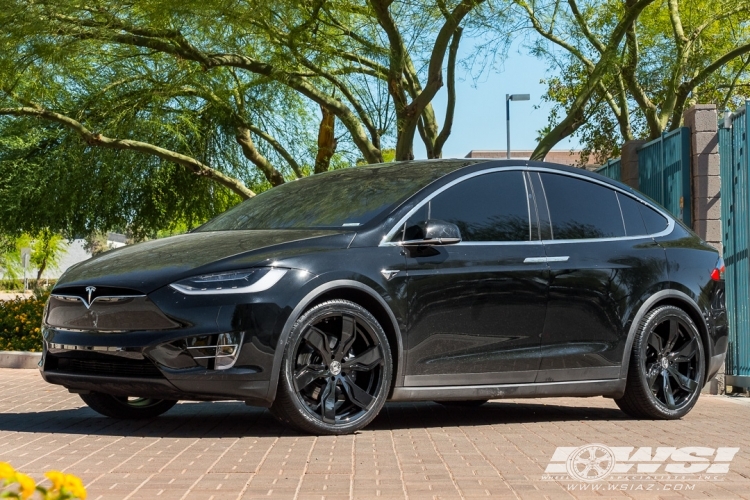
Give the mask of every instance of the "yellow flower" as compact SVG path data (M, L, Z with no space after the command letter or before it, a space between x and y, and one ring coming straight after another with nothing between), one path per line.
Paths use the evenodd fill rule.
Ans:
M78 477L71 475L64 475L64 486L66 490L71 493L74 497L82 500L86 499L87 494L82 482Z
M33 495L36 487L34 480L30 477L24 474L20 473L15 473L15 479L19 486L19 492L22 499L26 500Z
M0 462L0 480L9 479L13 478L15 474L15 471L12 466L8 463L4 462Z
M51 481L52 485L52 489L56 490L60 490L60 488L64 485L65 479L65 474L59 471L50 471L45 473L45 477Z

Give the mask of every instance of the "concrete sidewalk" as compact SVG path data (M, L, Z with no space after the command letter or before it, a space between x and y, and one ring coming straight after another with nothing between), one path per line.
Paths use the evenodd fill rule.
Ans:
M703 396L691 414L681 421L638 421L627 418L610 399L599 398L496 401L475 409L446 408L436 404L389 404L371 426L354 436L320 437L299 434L278 424L267 411L235 403L182 403L157 420L132 422L109 420L84 407L79 397L42 381L36 370L0 369L0 459L40 480L46 470L57 469L81 476L87 487L89 500L107 499L390 498L511 498L515 499L560 498L750 498L750 402L718 396ZM614 452L619 470L656 467L659 474L607 475L603 481L588 482L560 472L576 457L586 460L575 448L594 442ZM667 467L678 470L702 469L704 474L665 473ZM712 453L719 447L740 449L723 453L723 462ZM685 459L683 447L700 447ZM645 462L642 447L652 447Z

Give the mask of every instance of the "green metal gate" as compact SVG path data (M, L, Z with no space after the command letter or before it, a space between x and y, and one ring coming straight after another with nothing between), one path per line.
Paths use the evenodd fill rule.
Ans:
M639 190L663 206L671 213L691 227L691 208L690 162L691 158L690 141L690 128L682 127L673 131L665 133L659 138L649 142L640 147L638 151L639 175Z
M616 159L612 159L608 160L604 165L595 170L595 172L614 180L619 181L621 180L621 159L620 158Z
M723 256L726 267L725 278L727 311L730 329L729 346L726 363L727 385L746 387L750 387L750 266L748 258L750 234L750 138L747 134L750 129L750 115L746 112L750 101L747 101L744 107L739 110L719 128L719 142L721 185L721 202L723 245Z

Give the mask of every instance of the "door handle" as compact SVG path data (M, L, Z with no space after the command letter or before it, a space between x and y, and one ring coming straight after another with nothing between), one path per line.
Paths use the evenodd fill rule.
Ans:
M565 262L569 260L569 256L555 256L553 257L528 257L524 259L524 263L539 263L560 262Z
M556 256L552 257L547 257L547 262L565 262L569 260L569 256Z
M528 257L524 259L524 263L546 263L547 261L547 257Z

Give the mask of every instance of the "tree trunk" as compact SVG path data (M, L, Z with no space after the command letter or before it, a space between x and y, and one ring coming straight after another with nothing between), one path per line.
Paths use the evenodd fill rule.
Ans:
M331 158L335 152L337 145L337 141L335 137L335 115L326 108L321 106L322 117L319 129L318 138L318 149L315 161L314 173L318 174L329 170Z

